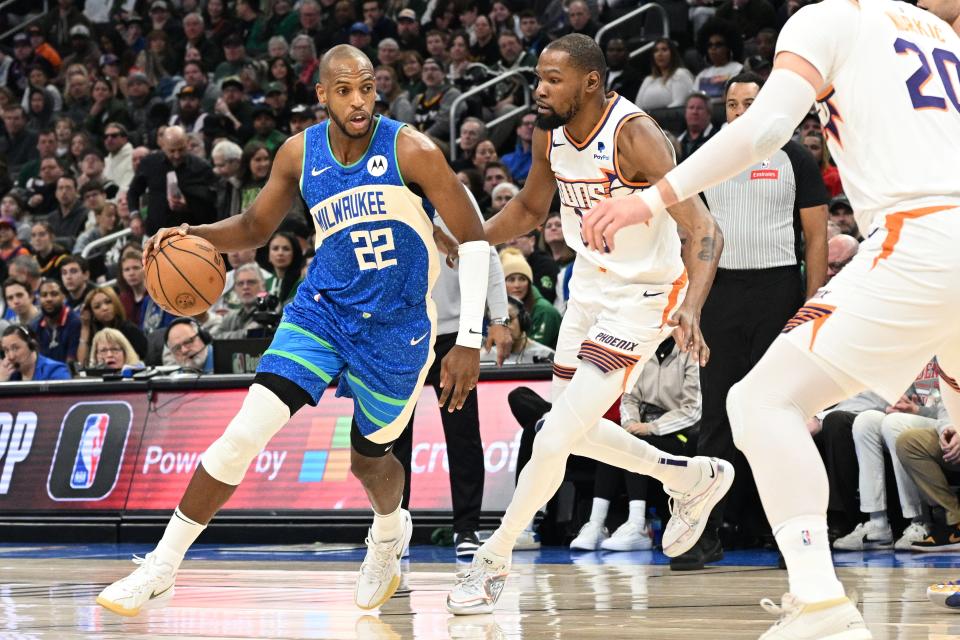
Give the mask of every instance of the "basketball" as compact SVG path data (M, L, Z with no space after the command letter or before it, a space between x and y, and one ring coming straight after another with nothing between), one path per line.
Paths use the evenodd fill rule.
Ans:
M180 316L193 316L203 313L212 306L223 292L225 284L225 265L219 252L207 240L191 235L174 235L163 238L158 251L147 261L145 274L147 291L153 300L167 312Z

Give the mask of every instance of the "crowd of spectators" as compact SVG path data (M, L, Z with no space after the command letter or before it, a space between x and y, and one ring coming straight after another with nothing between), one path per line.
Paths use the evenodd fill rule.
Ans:
M328 117L316 97L320 57L332 46L346 42L366 52L375 66L377 112L406 122L434 138L486 218L498 212L521 188L530 169L536 114L515 109L534 80L529 71L548 42L569 32L595 36L601 27L638 6L630 0L73 0L59 0L42 16L33 2L17 0L0 15L0 31L20 27L0 48L0 329L3 351L0 380L60 379L84 371L135 369L164 364L195 372L212 371L214 340L262 336L269 332L269 316L292 298L312 257L312 229L301 202L294 205L266 248L228 254L227 289L208 314L178 321L149 298L141 265L142 242L160 227L211 222L241 213L265 184L276 152L285 139ZM608 64L605 87L633 101L656 118L683 160L723 126L727 80L747 70L762 79L770 73L778 31L805 0L660 0L671 30L665 35L655 14L646 14L599 39ZM565 245L557 206L542 228L500 247L512 344L508 363L549 362L567 301L574 253ZM809 150L829 195L827 277L832 277L852 259L862 238L815 112L797 130L794 141ZM895 449L912 461L895 467L899 488L912 468L927 473L917 484L924 503L943 506L951 527L960 522L960 507L931 476L930 452L950 445L952 429L939 425L939 437L872 436L871 468L877 468L877 451ZM877 499L868 502L858 487L871 527L842 507L837 533L854 535L844 545L892 536ZM838 410L810 423L828 459L839 449L837 434L860 443L868 438L848 411ZM624 412L624 426L643 437L696 434L696 425L658 429L654 399L639 397L640 387L624 397L644 410ZM919 512L916 488L905 498L902 513L911 518L910 543L933 530ZM875 406L869 433L883 433L884 413L922 413L916 393L895 407ZM697 387L690 380L673 390L675 402L698 420L701 406L676 397ZM607 506L595 503L593 538L602 543ZM518 70L490 88L457 100L482 82ZM630 541L645 535L643 519L631 513ZM644 42L652 45L639 57L630 54ZM628 481L631 499L646 494Z

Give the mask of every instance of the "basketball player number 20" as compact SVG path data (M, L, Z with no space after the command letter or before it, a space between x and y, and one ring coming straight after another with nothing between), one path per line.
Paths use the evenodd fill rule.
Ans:
M919 59L921 67L908 78L906 82L914 109L930 109L940 111L946 111L946 100L942 97L924 93L924 89L931 77L932 70L926 54L914 43L899 37L894 43L894 50L901 55L915 54ZM932 53L933 63L942 81L945 93L956 110L960 112L960 103L948 65L952 66L953 75L957 75L960 80L960 60L956 54L951 51L935 48Z
M353 231L350 235L351 241L357 246L354 250L360 270L381 269L396 265L398 261L394 258L388 258L383 255L394 250L394 241L392 231L389 227L380 229Z

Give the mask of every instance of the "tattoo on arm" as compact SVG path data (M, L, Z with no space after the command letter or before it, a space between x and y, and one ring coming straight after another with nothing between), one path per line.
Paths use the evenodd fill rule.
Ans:
M713 236L706 236L701 239L701 246L700 251L697 255L699 260L710 262L714 259L715 245L715 240Z

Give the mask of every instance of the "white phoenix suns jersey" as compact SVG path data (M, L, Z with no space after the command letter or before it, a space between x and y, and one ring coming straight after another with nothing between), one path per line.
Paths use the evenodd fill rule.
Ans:
M830 152L837 164L845 190L856 213L858 225L865 234L887 214L960 203L960 38L948 24L929 12L903 2L887 0L826 0L800 10L786 25L778 41L778 52L789 51L804 57L819 70L827 85L816 101Z
M683 273L684 267L680 255L680 242L675 221L668 213L656 216L647 225L633 225L620 230L615 237L615 249L610 252L592 251L586 248L581 234L582 216L602 198L626 196L650 186L648 182L632 182L622 175L618 162L617 139L624 124L631 119L649 116L628 100L614 93L608 96L608 105L601 119L585 140L577 141L562 126L548 132L548 159L559 188L562 227L566 243L578 253L579 258L628 280L652 284L672 283Z

